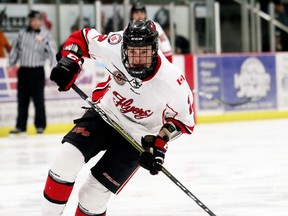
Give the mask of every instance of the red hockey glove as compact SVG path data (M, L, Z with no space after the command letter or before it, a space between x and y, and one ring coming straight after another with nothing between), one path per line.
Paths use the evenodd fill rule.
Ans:
M68 91L72 85L75 81L79 74L84 60L82 57L78 57L76 54L66 51L62 51L61 55L62 55L58 63L52 70L50 77L51 80L55 82L59 86L58 90L61 91ZM59 54L57 54L57 61L59 58Z
M162 169L162 165L164 162L165 154L167 150L167 140L159 136L147 135L144 137L142 137L141 141L142 145L145 150L140 156L138 161L140 166L150 171L150 174L154 175L158 174L161 169Z

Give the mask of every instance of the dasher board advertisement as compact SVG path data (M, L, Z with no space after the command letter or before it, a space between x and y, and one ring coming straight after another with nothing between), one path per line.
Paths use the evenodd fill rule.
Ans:
M224 101L231 103L241 102L251 98L248 102L238 106L230 106L218 103L215 101L199 97L199 106L200 110L209 110L222 109L226 111L238 111L261 110L272 110L277 108L275 60L275 55L244 55L234 54L236 55L202 57L198 57L197 61L198 81L198 86L199 90L211 94L215 97L220 98Z

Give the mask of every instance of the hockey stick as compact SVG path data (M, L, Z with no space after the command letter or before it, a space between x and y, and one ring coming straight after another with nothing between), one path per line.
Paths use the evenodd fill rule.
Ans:
M237 102L234 103L225 101L219 98L214 97L212 94L207 93L200 91L194 89L193 91L192 89L192 92L199 95L200 96L209 100L212 100L218 102L218 103L233 107L236 107L250 102L253 101L257 100L256 98L248 97L241 101Z
M118 131L125 139L141 153L145 151L142 146L135 141L133 137L127 133L124 129L121 128L121 126L108 116L99 106L92 102L90 98L80 89L74 83L71 88L83 99L98 113L100 114L100 115L103 119L105 121ZM217 216L206 206L194 195L178 180L167 170L162 166L162 167L161 171L175 184L192 199L204 210L211 216Z

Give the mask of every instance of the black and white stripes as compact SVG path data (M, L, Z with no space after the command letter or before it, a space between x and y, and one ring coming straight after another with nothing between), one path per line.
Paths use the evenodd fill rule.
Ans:
M17 37L13 42L11 51L9 57L9 65L15 65L18 60L21 67L37 67L45 65L46 59L50 59L50 64L52 67L56 65L56 57L55 59L56 46L54 41L48 30L41 28L40 32L33 31L25 29L20 31Z

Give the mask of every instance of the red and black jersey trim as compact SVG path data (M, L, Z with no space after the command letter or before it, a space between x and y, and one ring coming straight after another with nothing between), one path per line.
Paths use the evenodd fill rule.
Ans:
M88 45L88 37L87 36L88 32L92 29L90 28L84 28L83 30L82 28L81 34L85 42L87 53L88 58L90 58L90 56L88 50L89 50ZM85 31L85 35L84 33Z
M90 57L89 53L88 44L88 40L87 35L90 29L91 28L84 28L86 29L79 30L74 32L70 35L66 41L63 46L64 47L68 46L72 44L77 44L79 46L83 53L83 57Z
M109 89L109 83L111 79L110 75L107 80L103 82L98 83L92 94L92 101L96 102L96 101L101 99Z

